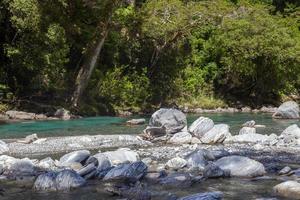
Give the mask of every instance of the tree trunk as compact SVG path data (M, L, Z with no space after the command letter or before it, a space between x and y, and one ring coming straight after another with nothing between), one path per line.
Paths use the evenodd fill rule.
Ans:
M86 88L90 79L92 73L99 59L99 56L105 41L108 34L108 23L107 23L104 28L98 40L95 44L91 46L90 50L87 53L85 60L83 64L80 68L75 82L75 89L74 91L71 99L72 107L77 107L82 94Z

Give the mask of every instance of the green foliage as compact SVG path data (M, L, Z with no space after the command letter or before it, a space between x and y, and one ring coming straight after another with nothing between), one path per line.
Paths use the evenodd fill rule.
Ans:
M130 109L138 107L138 108L142 106L146 101L149 96L149 81L146 75L146 71L144 70L139 74L134 71L132 73L124 74L124 71L127 69L124 67L117 67L109 71L105 74L102 80L100 80L97 87L99 92L97 93L107 98L110 103L114 105L112 106L117 109Z
M127 1L106 0L102 1L90 0L76 0L72 1L60 0L47 1L29 0L2 0L0 4L0 87L10 96L30 99L35 96L40 96L51 104L58 98L65 103L73 89L75 77L86 58L92 54L89 50L98 40L106 22L109 21L109 33L94 71L83 100L83 108L90 114L99 114L101 109L110 110L109 105L116 109L129 109L138 110L149 105L161 106L176 102L194 107L213 108L227 106L225 100L237 99L243 102L254 101L262 104L290 94L298 95L300 86L300 35L299 0L158 0L136 1L135 5Z

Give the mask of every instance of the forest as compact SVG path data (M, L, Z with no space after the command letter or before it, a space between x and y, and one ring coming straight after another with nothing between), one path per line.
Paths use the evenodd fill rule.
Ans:
M50 107L62 106L82 115L95 115L116 113L121 110L136 112L142 112L165 106L181 106L211 108L245 105L255 107L266 105L276 105L284 99L299 96L300 92L300 0L295 0L0 0L0 112L12 108L16 108L40 112Z

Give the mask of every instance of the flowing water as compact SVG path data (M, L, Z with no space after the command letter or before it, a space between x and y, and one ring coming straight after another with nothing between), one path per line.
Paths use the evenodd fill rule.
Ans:
M0 138L2 139L23 137L30 134L37 133L39 137L50 136L57 136L93 134L138 134L144 129L146 125L136 126L126 126L125 123L130 118L110 117L94 117L90 118L85 118L67 121L48 121L36 122L32 121L28 122L11 123L0 125ZM179 196L183 196L200 192L219 191L223 191L225 200L237 200L244 199L246 200L262 198L273 198L272 187L281 182L276 180L257 180L239 179L232 178L228 179L209 179L190 188L170 188L168 189L157 187L156 190L174 193ZM16 184L0 184L0 200L41 200L95 200L112 200L121 199L118 197L113 197L104 192L102 184L96 181L92 181L86 186L70 192L62 193L41 193L35 192L29 187L21 187ZM261 128L257 129L257 133L266 134L274 133L279 134L288 126L295 123L300 125L299 121L295 120L276 120L272 119L270 114L257 114L243 113L227 114L210 114L188 115L188 123L190 124L200 116L210 117L216 123L225 123L230 125L232 134L237 134L242 124L249 120L255 120L257 124L266 125L266 128ZM138 117L150 118L146 116L134 116Z

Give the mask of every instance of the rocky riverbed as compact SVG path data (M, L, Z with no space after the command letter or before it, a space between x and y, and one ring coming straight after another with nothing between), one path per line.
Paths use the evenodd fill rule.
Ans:
M251 195L247 194L250 199L300 199L300 128L295 124L288 127L280 134L262 135L256 132L256 128L263 126L253 121L248 121L241 125L241 129L238 135L232 135L228 124L215 124L210 118L200 117L188 127L186 117L181 111L173 109L160 109L152 115L148 126L140 136L126 135L112 135L80 136L49 138L38 138L34 135L18 141L0 142L0 152L1 180L3 184L12 183L35 193L43 192L50 193L54 191L60 193L68 193L85 188L89 185L93 184L97 185L96 193L108 195L119 196L120 198L141 200L156 199L202 200L231 199L241 199L234 192L240 187L242 196L244 188L238 184L244 184L256 188ZM291 110L285 108L284 112L290 112L295 116L300 109L294 106ZM232 189L225 186L233 182L237 182ZM282 113L275 116L292 116ZM192 189L202 187L200 191ZM2 195L6 196L4 190Z

